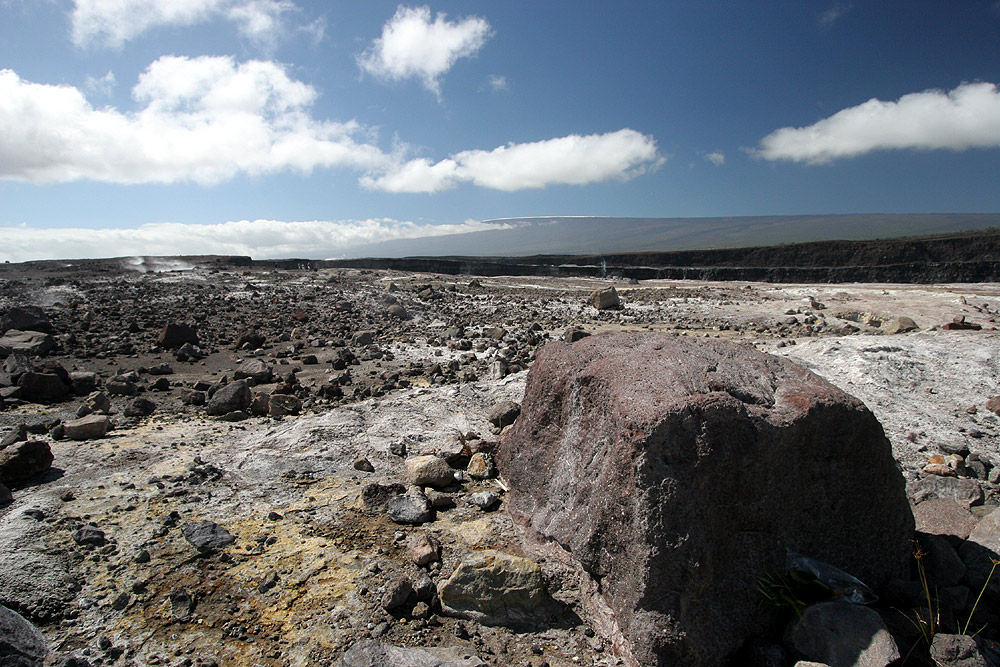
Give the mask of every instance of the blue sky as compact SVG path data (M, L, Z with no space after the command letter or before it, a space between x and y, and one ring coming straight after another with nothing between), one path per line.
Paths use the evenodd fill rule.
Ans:
M657 217L869 212L1000 212L1000 7L998 0L941 2L438 2L428 5L373 1L345 3L298 0L0 0L0 259L217 252L273 256L337 256L364 242L480 229L482 219L543 215L591 215Z

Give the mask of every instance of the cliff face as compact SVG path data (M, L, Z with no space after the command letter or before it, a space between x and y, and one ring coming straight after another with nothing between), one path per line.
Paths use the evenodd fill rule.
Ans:
M367 258L318 262L321 267L345 267L475 275L616 276L639 279L733 280L821 283L858 282L932 283L937 282L991 282L1000 280L1000 229L944 236L863 241L830 241L760 247L598 255L540 255L508 258L466 257Z

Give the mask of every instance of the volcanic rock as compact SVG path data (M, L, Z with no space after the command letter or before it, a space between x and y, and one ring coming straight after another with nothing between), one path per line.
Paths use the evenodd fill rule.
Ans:
M820 603L807 607L789 633L788 641L797 653L808 659L832 665L888 665L901 658L896 644L878 613L864 606L839 601Z
M12 354L21 354L31 356L39 356L44 355L55 347L55 341L49 334L35 331L10 330L0 338L0 356L6 356Z
M268 400L268 414L273 417L298 414L301 408L301 400L295 396L287 394L271 394Z
M488 415L488 421L499 429L514 423L521 411L521 406L511 401L504 401L493 408Z
M446 615L473 620L488 625L503 625L513 627L528 627L548 621L557 611L557 606L545 589L540 567L532 560L488 550L474 553L461 562L449 578L439 588L442 611Z
M754 582L762 573L782 567L788 549L828 562L877 587L905 572L914 522L904 492L904 485L879 422L862 403L803 368L744 345L655 334L624 333L588 337L571 345L553 341L540 350L529 374L522 414L497 450L497 463L510 489L508 511L534 537L596 579L592 621L618 646L629 665L718 665L750 636L764 629Z
M208 401L206 410L209 415L218 416L247 409L250 405L252 397L248 383L244 380L237 380L218 389Z
M337 667L487 667L485 663L468 650L459 647L449 648L402 648L367 638L355 644L345 653L337 664Z
M593 291L590 296L591 303L595 309L600 310L620 309L622 305L619 295L614 287Z
M11 330L46 332L52 332L51 321L40 308L33 306L16 306L6 311L0 318L0 332Z
M411 484L421 486L446 487L454 482L454 472L443 458L431 455L411 457L405 460L407 478Z
M8 487L2 483L0 483L0 506L2 506L10 503L13 499L12 493Z
M236 538L227 530L219 524L209 521L186 524L181 530L186 540L200 552L204 554L211 553L234 543Z
M419 566L423 566L435 561L440 560L441 554L441 546L439 541L433 536L426 534L420 534L413 537L408 541L407 548L407 554L414 563Z
M64 423L64 433L65 437L75 440L88 440L102 437L106 434L110 427L110 420L106 415L90 414L75 420L72 420Z
M20 397L31 402L45 403L59 401L71 393L71 385L67 373L61 368L48 367L42 372L25 372L18 378L18 385L21 390Z
M44 638L38 629L20 615L0 604L0 665L15 667L35 665L41 665L48 652L48 648Z
M434 520L434 511L426 497L417 489L410 489L404 494L398 495L388 500L386 504L387 516L395 523L410 525L417 525Z
M163 328L158 336L157 343L160 347L167 349L179 348L185 344L196 346L200 343L196 330L189 325L176 323L168 323Z
M27 481L39 477L48 471L54 458L48 443L41 441L30 440L16 443L0 451L0 482L6 483Z
M238 380L247 378L252 379L255 384L265 384L271 381L273 374L272 368L263 361L259 359L251 359L244 362L234 373L234 378Z
M903 333L916 330L919 328L915 322L911 318L904 316L895 317L884 324L884 332L887 334L894 334Z
M151 400L139 397L131 400L124 410L125 417L141 417L151 415L156 409L156 404Z

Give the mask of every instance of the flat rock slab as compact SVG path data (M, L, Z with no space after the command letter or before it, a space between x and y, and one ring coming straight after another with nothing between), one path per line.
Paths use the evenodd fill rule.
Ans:
M932 498L920 503L915 506L913 511L917 531L939 535L951 535L963 540L967 539L970 533L978 522L966 506L950 498Z
M89 440L103 437L108 431L110 427L110 420L106 415L92 414L70 421L64 423L64 433L67 438L75 440Z
M485 551L474 554L463 561L440 587L439 594L443 614L474 620L487 625L503 625L515 627L526 627L545 622L558 614L558 606L545 590L540 567L533 560L493 551Z
M395 646L374 640L362 640L351 647L337 663L338 667L484 667L488 664L478 658L473 652L459 647L449 648L405 648Z
M589 619L611 642L629 665L718 665L764 625L754 584L758 575L781 568L788 549L829 563L876 587L906 572L914 524L901 477L879 422L861 402L797 365L745 345L648 333L622 333L587 337L572 344L553 342L541 348L529 373L521 414L497 450L497 464L508 486L507 509L537 547L577 565L595 582Z
M30 356L43 355L55 347L54 339L49 334L35 331L25 331L11 330L0 338L0 354L21 354Z

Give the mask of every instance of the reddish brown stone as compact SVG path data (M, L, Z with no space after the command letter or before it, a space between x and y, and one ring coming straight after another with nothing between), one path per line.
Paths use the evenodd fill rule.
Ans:
M578 566L591 578L590 620L605 636L630 665L721 665L747 638L765 627L755 587L759 575L781 570L787 548L840 567L875 587L906 571L914 525L902 482L880 423L862 403L799 366L744 345L655 334L622 333L587 337L571 345L555 341L542 348L530 371L521 415L500 445L496 459L510 492L507 498L510 513L538 548Z

